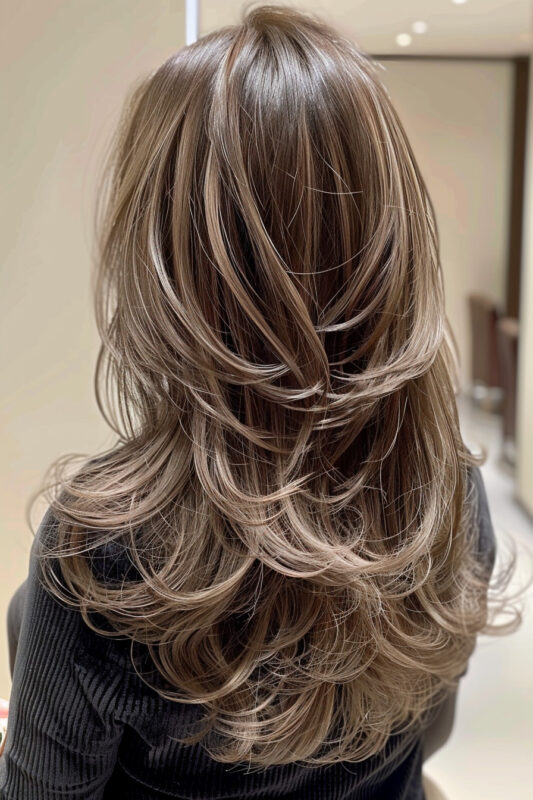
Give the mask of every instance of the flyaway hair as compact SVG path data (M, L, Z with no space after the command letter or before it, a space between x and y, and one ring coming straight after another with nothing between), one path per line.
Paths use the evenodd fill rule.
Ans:
M406 135L371 59L317 17L278 6L249 8L240 24L219 29L178 52L133 85L107 156L97 212L98 231L93 288L101 345L96 374L97 403L118 438L110 449L69 472L65 458L53 465L50 502L57 523L55 540L43 546L42 561L49 590L81 610L88 625L105 635L131 638L131 661L140 670L135 652L147 654L168 698L204 709L204 734L214 759L259 767L299 760L311 765L366 758L382 749L393 731L416 735L431 709L463 674L480 632L489 632L487 591L491 565L479 557L474 474L483 459L464 445L457 412L457 353L446 315L434 211Z

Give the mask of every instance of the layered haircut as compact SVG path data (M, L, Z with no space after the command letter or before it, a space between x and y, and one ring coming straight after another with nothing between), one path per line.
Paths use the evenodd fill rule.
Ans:
M166 684L159 692L177 702L196 704L204 710L203 728L183 742L205 740L214 759L260 766L299 761L312 765L365 759L381 750L392 733L416 735L443 693L456 687L480 632L489 632L488 569L477 551L476 498L468 475L483 462L463 442L457 411L457 349L447 321L434 211L403 128L370 58L318 17L277 6L249 7L240 24L219 29L176 53L131 88L106 160L96 216L98 223L94 289L101 346L95 377L99 407L118 438L110 449L73 470L70 457L54 463L46 492L57 523L55 540L42 549L43 573L50 592L80 609L88 626L104 635L128 637L135 669L139 647ZM130 568L107 576L94 568L99 554L123 552Z

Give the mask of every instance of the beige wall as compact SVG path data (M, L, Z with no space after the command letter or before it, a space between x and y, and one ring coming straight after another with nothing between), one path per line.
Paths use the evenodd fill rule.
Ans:
M525 508L533 515L533 416L532 412L533 396L533 51L530 66L529 93L529 111L526 162L526 193L524 241L520 306L519 371L517 421L517 497Z
M483 291L502 303L505 297L505 278L508 238L509 171L510 167L513 69L510 62L466 61L398 61L384 61L382 76L405 127L435 206L441 241L441 253L445 284L447 313L458 341L461 358L463 388L467 389L470 382L470 352L471 340L466 296L472 291Z
M2 211L0 298L0 335L2 346L0 501L1 510L0 615L3 620L10 595L27 574L27 557L32 538L25 520L25 504L53 459L67 452L93 453L112 441L98 413L93 395L92 378L98 344L89 299L89 280L95 174L127 88L139 74L154 68L185 43L184 0L91 0L90 4L53 0L4 0L1 48L3 108L2 145L5 207ZM0 634L0 696L7 697L10 685L5 634Z

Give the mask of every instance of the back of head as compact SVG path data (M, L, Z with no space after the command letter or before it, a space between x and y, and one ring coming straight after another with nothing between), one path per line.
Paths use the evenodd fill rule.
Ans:
M136 85L126 104L104 175L95 288L102 348L98 365L100 404L120 438L115 447L60 483L64 493L52 502L59 521L57 549L73 596L86 612L104 613L115 629L147 645L156 667L175 690L168 695L183 702L202 701L210 712L216 759L263 765L299 760L314 763L362 759L379 751L392 731L414 730L438 692L455 685L487 620L484 573L475 556L474 505L468 501L468 468L479 463L462 441L455 401L455 359L446 317L433 209L406 137L370 59L317 18L282 7L253 8L238 25L217 30L178 52ZM124 585L98 581L79 547L98 547L113 537L124 544L139 578ZM343 734L317 756L333 731Z

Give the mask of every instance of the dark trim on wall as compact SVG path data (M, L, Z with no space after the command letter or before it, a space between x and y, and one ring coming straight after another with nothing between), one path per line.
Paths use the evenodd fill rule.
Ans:
M533 525L533 514L530 508L525 503L521 496L519 495L517 489L513 493L513 498L515 502L519 505L522 510L532 523Z
M509 235L507 276L506 289L506 314L515 318L519 317L522 251L524 224L526 138L527 134L528 102L528 93L530 62L530 57L520 57L514 59L514 92L512 130L512 137L509 216Z

